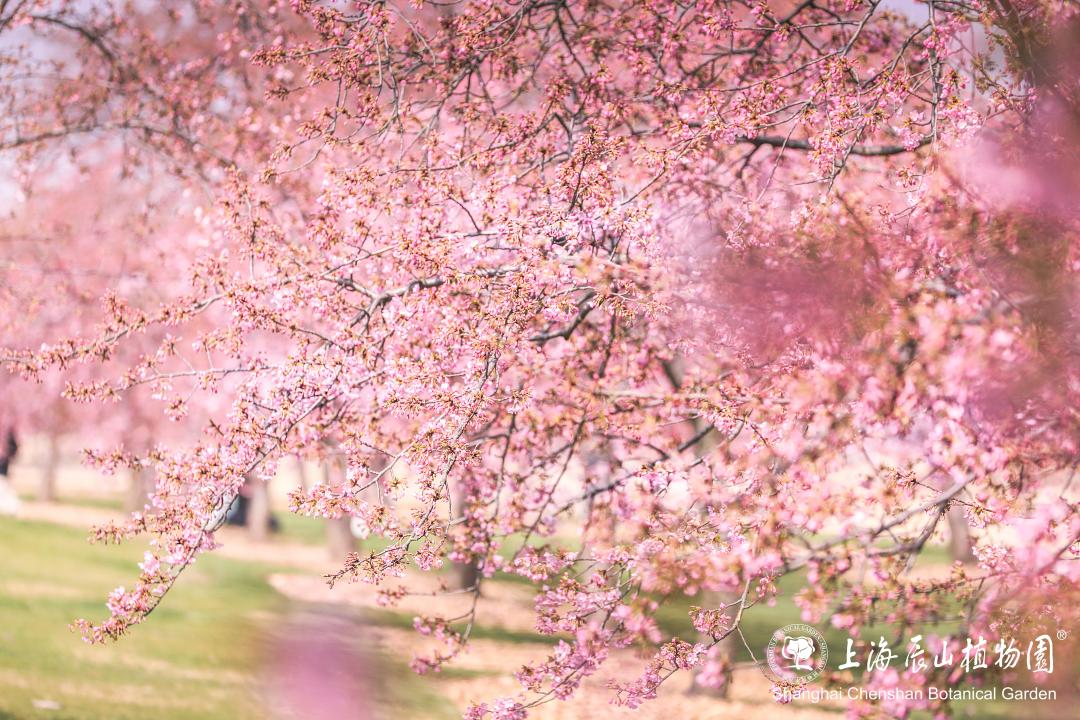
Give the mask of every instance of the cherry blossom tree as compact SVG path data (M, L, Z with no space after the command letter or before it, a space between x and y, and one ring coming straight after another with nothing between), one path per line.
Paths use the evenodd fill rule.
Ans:
M52 166L47 183L30 183L34 187L10 215L0 220L0 234L6 246L2 274L5 335L9 342L31 347L56 338L75 334L96 321L102 296L110 291L142 299L164 298L185 266L171 267L163 246L145 242L144 228L153 224L155 233L174 233L174 243L181 244L183 235L155 210L153 197L139 184L114 184L111 172L60 170ZM36 386L29 386L13 375L4 376L4 413L8 424L24 434L43 433L48 442L38 498L53 500L60 441L65 435L82 430L83 439L99 450L119 443L142 454L149 452L156 440L182 439L183 429L150 403L150 387L111 398L109 402L73 403L63 397L96 380L101 368L84 364L66 373L47 373ZM125 347L113 367L127 368L144 354L155 351L165 335L163 331ZM85 190L96 183L112 191L92 196ZM132 493L139 509L143 509L140 493Z
M198 441L156 453L153 511L96 532L105 541L146 534L154 541L133 587L109 596L110 618L78 623L89 641L116 639L149 615L199 553L213 549L215 527L247 475L268 478L288 456L321 457L329 445L346 455L346 479L293 493L293 511L328 518L349 516L389 542L382 551L347 555L334 578L378 583L386 603L404 596L406 570L435 571L449 562L475 564L474 596L499 571L534 581L537 631L559 638L550 656L518 671L521 694L474 704L467 717L522 718L537 702L569 698L619 647L652 647L640 677L613 680L613 701L637 708L680 670L723 681L721 648L791 572L806 580L796 599L806 620L857 632L885 621L903 638L955 621L972 637L1032 636L1075 620L1080 524L1072 481L1078 457L1075 325L1077 103L1074 5L1047 0L886 4L867 0L578 2L295 2L177 3L169 24L152 12L40 2L0 3L0 32L12 36L12 78L61 61L40 52L40 38L70 32L82 45L79 76L5 84L1 144L22 168L58 142L85 159L100 142L129 142L133 168L160 161L194 189L204 244L174 250L186 264L183 289L154 304L109 294L100 325L37 347L11 347L6 364L29 379L90 366L97 373L72 393L89 401L167 383L171 397L221 396L228 407L206 424ZM966 529L976 563L932 579L911 570L928 543L945 536L949 516ZM434 671L465 648L476 616L421 618L417 626L442 644L413 667ZM653 615L667 597L702 597L689 618L700 640L664 637ZM904 669L865 678L891 687L957 679L956 668ZM99 364L158 331L167 338L122 373ZM186 28L191 42L171 43L169 34ZM580 543L558 539L571 526ZM911 703L881 709L902 716Z

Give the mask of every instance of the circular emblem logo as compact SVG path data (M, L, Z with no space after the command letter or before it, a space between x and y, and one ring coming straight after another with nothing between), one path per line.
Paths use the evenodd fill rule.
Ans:
M828 658L828 646L822 634L813 627L805 624L790 624L774 632L766 651L767 668L764 672L775 682L796 685L804 685L816 679L825 668Z

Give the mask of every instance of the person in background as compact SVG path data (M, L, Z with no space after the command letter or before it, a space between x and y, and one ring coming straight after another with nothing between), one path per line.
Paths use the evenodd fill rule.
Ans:
M9 427L4 430L3 435L0 439L0 515L12 515L16 513L20 504L18 497L8 480L9 468L17 453L18 445L14 429Z

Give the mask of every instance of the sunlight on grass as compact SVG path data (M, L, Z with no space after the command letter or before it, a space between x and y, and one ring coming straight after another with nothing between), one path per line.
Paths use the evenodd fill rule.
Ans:
M212 557L201 559L148 623L118 645L87 647L67 626L76 617L100 619L107 613L103 600L109 590L132 579L140 548L91 546L80 531L43 524L2 519L0 533L5 551L0 561L0 709L20 718L33 711L34 701L60 704L48 717L170 718L191 717L261 717L255 677L248 671L257 657L254 645L260 620L280 611L282 601L253 567Z
M266 718L265 692L259 672L266 634L280 622L288 604L265 580L274 567L210 556L202 556L147 622L118 643L102 647L87 646L67 626L78 616L100 621L107 613L103 599L113 587L131 581L142 549L136 545L113 547L87 544L84 532L48 524L0 519L0 666L0 718L46 717L61 720L100 718L110 720L154 718ZM437 718L458 716L436 692L389 659L378 667L390 682L379 682L378 701L400 717Z

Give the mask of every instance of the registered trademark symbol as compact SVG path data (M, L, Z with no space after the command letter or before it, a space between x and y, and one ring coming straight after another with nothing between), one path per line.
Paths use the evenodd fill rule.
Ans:
M1060 642L1060 640L1065 640L1068 636L1068 632L1060 628L1057 632L1057 638Z

